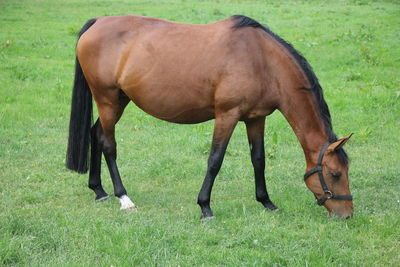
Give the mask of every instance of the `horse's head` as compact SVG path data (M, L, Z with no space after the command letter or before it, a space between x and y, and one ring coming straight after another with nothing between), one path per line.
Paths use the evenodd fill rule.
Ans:
M332 143L326 143L321 149L318 159L317 166L307 171L304 177L308 188L312 191L317 199L317 203L324 206L329 211L330 215L336 215L345 218L351 217L353 212L353 207L352 198L349 186L347 160L343 158L344 151L341 151L343 146L351 136L351 135Z

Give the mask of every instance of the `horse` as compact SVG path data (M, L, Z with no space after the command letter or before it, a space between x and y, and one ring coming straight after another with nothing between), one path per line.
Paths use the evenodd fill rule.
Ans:
M266 117L276 110L280 111L291 126L303 149L306 162L305 183L316 199L318 204L324 206L330 214L348 218L352 216L353 206L348 177L348 157L342 146L349 140L351 135L338 139L333 131L329 109L318 80L307 60L290 44L274 33L267 27L246 16L237 15L209 24L198 25L181 23L135 15L97 17L88 21L79 32L76 48L75 77L72 98L66 165L68 169L81 173L89 172L88 186L96 195L96 202L109 198L102 186L100 174L102 154L105 158L113 184L115 196L120 200L120 209L136 209L122 182L116 161L117 155L115 135L115 127L128 103L133 102L146 113L165 121L183 124L193 124L215 119L212 141L205 178L198 196L197 202L201 209L201 219L213 218L210 202L211 191L216 177L220 169L229 140L236 125L240 121L245 123L255 179L255 198L268 210L277 210L268 193L265 180L264 130ZM93 116L92 98L96 104L99 118L94 123Z

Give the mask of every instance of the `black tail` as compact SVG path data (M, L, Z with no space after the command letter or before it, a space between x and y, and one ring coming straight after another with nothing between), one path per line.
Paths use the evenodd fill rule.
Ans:
M78 59L76 57L75 70L75 76L72 97L68 144L66 159L66 167L79 173L86 173L88 169L88 160L89 162L88 154L90 142L90 131L93 119L92 116L92 96ZM96 19L91 19L83 26L78 35L78 39L85 32L96 22Z

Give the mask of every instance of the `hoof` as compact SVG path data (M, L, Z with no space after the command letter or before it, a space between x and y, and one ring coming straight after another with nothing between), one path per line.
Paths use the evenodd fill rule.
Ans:
M274 211L278 210L277 206L275 206L272 202L268 202L263 204L266 209L269 210Z
M107 195L97 196L96 195L95 202L101 202L107 200L109 197L109 195L105 194Z
M121 211L134 212L138 211L137 210L137 208L134 204L133 206L122 207L121 205L120 209Z
M217 217L213 216L206 216L202 215L200 218L200 219L202 222L207 221L213 220Z
M216 218L213 215L213 213L209 207L210 206L205 206L207 207L202 207L202 214L200 218L201 222L202 221L213 219Z
M121 205L120 210L124 210L135 211L137 210L135 205L130 199L127 195L124 195L119 198L119 200Z

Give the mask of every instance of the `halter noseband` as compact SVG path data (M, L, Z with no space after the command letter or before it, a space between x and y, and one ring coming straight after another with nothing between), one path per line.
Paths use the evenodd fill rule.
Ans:
M317 199L317 204L319 205L323 205L326 201L330 199L347 200L352 200L352 195L336 195L331 192L328 188L325 182L323 174L322 163L323 158L326 150L330 144L329 140L323 146L320 151L318 159L317 166L306 172L304 176L304 180L305 180L315 173L318 173L319 180L324 193L324 195L319 199Z

